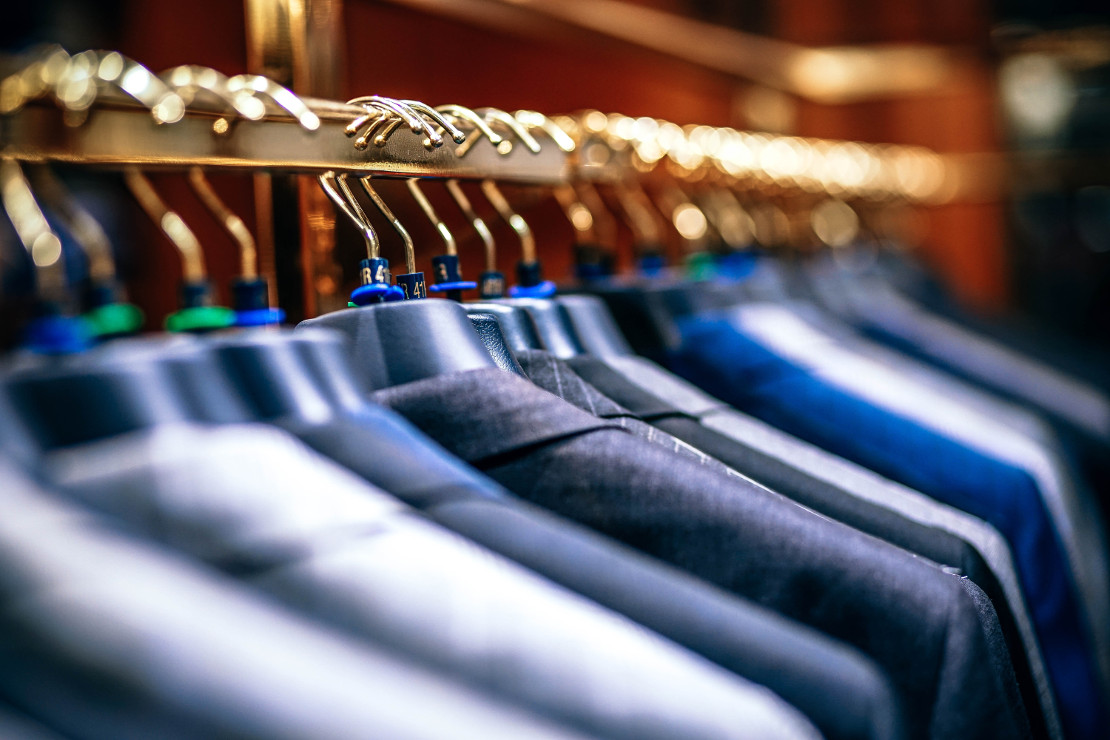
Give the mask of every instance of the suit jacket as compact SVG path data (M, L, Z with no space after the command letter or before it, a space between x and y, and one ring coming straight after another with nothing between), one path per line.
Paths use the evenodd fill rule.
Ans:
M311 623L242 588L212 570L171 555L120 531L119 525L51 497L0 462L0 500L12 515L0 520L0 693L14 706L72 738L349 738L364 737L447 738L575 738L579 735L427 671L406 660Z
M905 552L814 513L764 488L707 469L591 416L516 377L493 369L431 378L380 391L373 396L402 413L434 439L521 496L585 524L859 647L887 669L904 699L912 737L1026 737L1031 733L993 607L977 587Z
M1065 335L1031 317L1014 314L1000 315L979 314L957 300L940 285L931 274L908 255L887 254L883 252L867 266L852 266L849 272L862 278L874 277L884 289L892 290L899 296L910 300L922 309L990 341L997 343L1105 393L1110 391L1110 354L1105 347ZM866 289L871 290L871 281L858 280Z
M738 289L750 285L751 277L739 286L724 286L714 283L671 282L660 286L601 286L598 291L613 312L627 338L639 352L669 364L668 353L683 345L683 333L676 318L693 325L700 316L732 324L738 334L752 334L759 344L805 366L819 385L835 385L838 392L846 388L864 405L883 407L883 412L922 427L956 445L974 449L978 455L1004 467L1015 468L1032 479L1061 543L1072 574L1083 594L1086 622L1080 626L1084 637L1093 633L1100 656L1110 656L1110 598L1105 556L1098 537L1088 537L1097 519L1088 515L1057 456L1042 445L952 401L943 394L911 382L848 350L797 320L784 319L778 305L736 307ZM1099 704L1099 698L1081 687L1092 683L1081 678L1060 689L1084 708ZM729 339L705 333L696 339L701 351L728 350ZM911 483L912 487L950 503L951 490L936 492ZM906 467L922 447L909 446L911 454L898 454ZM880 434L879 444L898 445L887 430ZM830 418L827 409L810 420L819 426ZM744 361L734 347L728 364L735 365ZM969 469L960 471L966 483L977 475ZM912 475L926 473L928 464L909 471ZM775 374L773 363L764 363L770 374ZM1015 552L1019 567L1023 567L1022 554ZM857 444L856 440L840 440L840 444ZM700 350L687 345L681 352ZM763 362L753 353L755 366ZM1089 663L1090 652L1083 649L1084 656Z
M851 285L840 273L827 264L814 268L814 287L849 288L842 300L829 304L867 333L917 357L926 358L944 368L1045 412L1078 428L1110 445L1110 399L1100 390L995 341L964 328L949 320L924 310L879 280L864 278ZM823 290L820 295L824 298L829 291Z
M1078 457L1091 452L1074 425L1059 421L1051 423L1023 398L1016 404L997 389L974 384L948 368L938 369L903 346L895 350L869 338L807 302L740 309L739 317L755 310L755 321L741 320L757 329L765 321L772 322L775 337L797 334L803 341L781 343L804 364L816 356L822 359L813 366L849 391L892 385L890 377L900 383L899 395L883 394L877 403L994 457L1029 471L1042 493L1077 578L1077 585L1091 623L1095 625L1094 638L1104 658L1110 659L1110 569L1106 532L1095 497L1084 479ZM875 373L863 365L853 366L851 373L834 375L837 355L865 357ZM996 358L1003 367L998 373L1020 376L1020 370L1007 364L1008 356ZM1088 463L1086 472L1097 482L1103 471ZM1110 460L1110 446L1103 442L1099 459ZM884 315L898 315L898 307L878 310ZM1103 677L1110 680L1110 663L1103 666ZM967 347L965 357L975 356L975 348ZM1045 378L1044 387L1054 385Z
M780 699L661 638L430 523L404 505L315 454L279 430L263 426L233 425L214 428L168 426L50 452L43 469L58 487L95 508L127 522L133 529L241 578L293 608L371 642L415 658L426 665L588 733L611 738L814 738L818 733Z

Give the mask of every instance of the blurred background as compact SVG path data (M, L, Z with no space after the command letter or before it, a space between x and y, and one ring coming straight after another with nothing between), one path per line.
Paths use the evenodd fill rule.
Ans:
M187 63L212 66L226 73L268 72L303 94L343 99L362 94L382 94L427 101L562 113L586 109L793 135L928 146L944 156L956 176L944 200L901 218L896 247L909 251L936 280L937 301L948 301L984 320L1038 327L1042 336L1087 348L1105 368L1110 333L1110 8L1093 0L551 0L413 0L286 3L300 12L329 19L326 54L294 69L275 69L248 46L252 12L265 3L216 0L164 3L135 0L40 0L6 4L0 29L2 52L14 55L44 42L58 42L72 52L90 48L116 49L156 70ZM145 308L152 326L175 307L176 255L111 179L77 176L75 185L119 242L137 246L120 254L133 300ZM236 268L236 251L191 197L181 176L162 175L155 182L200 234L215 284L225 286ZM550 197L525 212L539 239L549 278L558 279L569 273L572 231ZM212 178L229 204L251 223L256 201L250 177L224 175ZM3 249L3 286L8 295L22 290L28 269L20 249ZM351 265L360 247L354 231L342 225L337 231L339 261ZM331 233L335 221L287 222L275 213L274 228ZM313 195L302 188L290 201L291 210L309 214ZM418 242L435 232L402 206ZM478 254L476 238L462 243L461 255ZM502 248L506 273L517 256ZM387 253L399 244L383 229ZM303 269L285 259L277 270ZM337 266L336 283L351 279Z

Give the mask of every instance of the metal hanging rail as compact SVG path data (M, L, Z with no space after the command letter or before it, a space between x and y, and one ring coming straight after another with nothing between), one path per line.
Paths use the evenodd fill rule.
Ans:
M110 166L136 165L145 168L185 169L195 166L216 169L265 169L307 173L332 170L384 177L486 178L539 184L563 182L567 171L566 155L552 143L544 141L538 154L516 145L504 156L486 141L478 142L463 158L455 155L450 145L429 151L421 145L420 137L399 131L384 147L358 152L343 134L344 127L363 111L358 107L307 99L310 109L321 117L321 126L315 131L304 130L291 119L268 118L258 121L240 121L228 124L218 115L191 111L178 123L157 125L140 106L97 107L80 126L68 126L53 105L31 105L16 113L0 117L0 157L39 162L54 161ZM227 127L221 134L214 129Z
M538 184L565 182L569 167L566 150L541 127L524 126L502 111L484 117L459 106L443 106L444 114L421 103L369 96L359 105L297 96L263 77L244 75L229 80L206 68L178 68L158 76L115 53L94 53L82 63L60 51L68 65L69 80L56 80L48 64L7 77L0 92L0 157L31 162L65 162L110 167L137 166L146 169L241 169L315 173L331 170L378 177L487 179ZM367 128L378 136L360 146L354 135ZM41 89L43 75L50 83L50 90ZM447 125L455 132L454 138L443 135ZM359 130L349 130L355 121L363 122Z

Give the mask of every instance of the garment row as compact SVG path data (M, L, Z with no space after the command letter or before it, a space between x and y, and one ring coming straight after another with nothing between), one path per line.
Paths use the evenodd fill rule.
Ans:
M70 356L12 355L2 373L0 491L12 512L0 525L6 660L0 674L0 721L62 736L781 738L1099 738L1107 732L1108 585L1102 500L1110 435L1110 400L1093 382L1078 381L914 300L888 257L856 266L825 258L798 264L751 254L722 261L714 277L694 281L679 274L592 282L553 299L504 299L477 304L425 299L351 308L304 322L294 331L261 329L192 336L122 337Z

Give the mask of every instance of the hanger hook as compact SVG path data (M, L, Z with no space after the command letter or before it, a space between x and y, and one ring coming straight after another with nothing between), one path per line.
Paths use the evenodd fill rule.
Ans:
M443 144L442 137L421 118L426 117L441 127L458 144L462 144L466 139L466 135L440 112L424 103L416 100L402 100L377 96L366 96L353 99L347 103L361 105L367 110L366 114L357 118L344 129L347 136L353 136L372 119L377 118L368 131L356 140L356 148L366 149L375 129L384 123L391 113L402 118L393 118L374 141L377 146L384 146L385 142L402 120L409 124L414 133L426 133L428 138L424 142L425 148L437 148Z
M166 71L161 75L183 99L190 103L201 90L222 102L226 109L242 115L250 120L260 120L265 114L265 105L248 90L232 93L228 88L228 78L212 68L189 65L182 65ZM254 237L241 218L224 203L210 183L201 167L190 167L188 174L188 184L204 206L239 247L241 277L246 280L257 279L257 250Z
M365 96L353 99L348 103L361 105L367 112L350 123L345 129L347 136L353 136L368 122L374 119L367 130L355 140L355 149L362 150L367 148L372 138L376 147L384 147L395 130L403 123L408 123L413 133L427 133L422 143L425 148L430 150L442 145L442 138L423 119L413 107L395 99L376 96Z
M113 86L147 106L157 123L175 123L184 117L186 105L183 99L150 71L147 67L112 50L100 57L97 67L97 78Z
M444 241L447 255L457 256L457 243L453 235L434 209L427 197L419 187L419 178L411 178L405 181L408 189L424 213L434 226Z
M593 182L581 181L572 186L580 196L582 202L590 209L595 225L595 229L600 245L611 249L616 245L618 228L616 220Z
M750 246L752 232L751 217L728 188L716 186L703 194L704 210L714 229L728 247L734 250L744 249Z
M144 105L150 112L156 123L175 123L184 117L186 105L183 99L143 65L115 51L103 52L88 50L67 58L64 69L59 70L51 87L58 102L68 111L81 114L94 104L105 86L110 86Z
M380 119L389 117L384 111L367 106L363 106L365 113L357 117L345 126L344 131L345 135L349 137L355 136L370 120L376 118Z
M406 102L393 98L382 98L382 100L404 113L406 122L413 120L418 124L418 128L411 129L415 133L425 133L425 139L421 142L428 151L442 146L444 142L442 137L422 115Z
M435 111L467 122L473 125L475 129L455 150L455 155L460 158L465 156L476 142L484 137L502 154L507 154L512 149L512 143L506 140L492 129L483 117L473 110L460 105L451 104L436 106Z
M541 146L525 127L510 114L500 109L485 107L476 110L485 120L503 124L534 154L540 153Z
M445 253L433 256L431 260L435 284L427 288L433 292L443 293L451 300L462 301L462 291L478 288L478 283L467 281L463 277L457 250L457 244L453 235L435 210L426 196L420 188L418 179L413 178L406 181L408 188L420 207L439 232L445 243Z
M50 226L19 163L13 159L0 159L0 198L19 239L30 256L35 268L38 295L45 300L61 300L66 294L65 266L61 240Z
M546 298L554 294L556 290L555 283L542 279L542 266L538 259L535 239L532 231L523 217L515 212L494 181L490 179L481 181L481 190L500 215L515 231L521 241L521 259L517 262L516 269L517 284L508 290L511 297L523 297Z
M446 184L447 190L464 215L470 222L482 241L484 246L486 272L496 272L496 245L490 229L485 222L474 210L470 201L467 197L456 179L447 179Z
M59 217L77 244L89 259L89 278L96 283L110 283L116 279L116 270L111 243L101 225L69 192L48 166L42 165L30 170L28 174L35 190L52 211Z
M384 201L371 185L369 176L359 177L359 182L367 194L384 217L388 220L404 242L406 273L411 274L416 273L415 252L413 241L407 231Z
M481 181L481 188L483 193L498 213L510 226L520 239L522 251L522 262L529 264L536 263L536 245L534 236L529 226L522 216L515 212L494 181L488 179Z
M348 137L355 136L367 123L371 123L364 133L356 138L353 146L360 151L367 149L372 138L375 146L384 147L393 131L403 123L403 119L396 116L387 109L366 105L362 107L367 112L355 119L345 127L345 133ZM384 129L375 138L375 133L384 125Z
M144 211L176 248L181 255L183 267L183 281L188 284L198 284L206 281L206 270L203 253L197 238L181 217L162 200L147 177L136 167L129 167L124 170L125 183Z
M200 92L206 93L223 103L229 110L248 120L256 121L264 118L266 111L264 102L259 99L252 88L231 89L230 78L214 69L196 65L182 65L162 71L157 77L170 86L189 106Z
M705 212L691 200L677 183L672 181L666 184L665 188L659 195L656 205L685 243L689 253L702 251L706 243L710 224Z
M466 139L466 134L445 117L441 112L420 101L412 100L402 100L401 102L407 105L414 110L431 119L447 132L456 144L462 144Z
M264 76L249 74L240 74L227 79L224 88L231 93L248 92L264 95L296 120L305 130L312 131L318 130L321 124L319 118L302 99L290 90Z
M380 242L365 213L347 183L348 173L337 174L333 171L328 171L318 176L318 181L327 196L335 205L355 226L364 238L367 248L367 258L376 259L380 256Z
M579 198L574 188L568 182L555 187L552 192L574 230L576 243L593 242L597 241L593 215L588 208Z
M392 112L403 119L409 126L412 133L417 134L424 133L426 128L425 122L413 110L396 99L375 95L354 97L346 102L350 105L375 106Z
M625 181L619 181L614 187L619 203L625 215L625 220L632 231L634 240L638 246L649 246L653 249L657 248L661 241L661 235L659 225L649 204L645 203L646 195L641 188L631 186Z
M405 101L374 95L357 97L349 100L347 104L360 105L367 109L374 108L399 116L399 121L390 121L374 141L377 146L383 146L395 129L404 121L415 134L425 134L424 147L429 150L440 147L444 143L442 138L414 108ZM375 128L383 123L384 119L379 117L372 125L370 130L356 141L356 148L365 148ZM354 121L348 129L353 126Z
M383 98L382 100L388 103L394 108L403 112L405 122L415 121L419 128L409 128L415 133L425 133L425 138L421 141L424 148L429 151L441 147L444 142L442 137L419 112L405 102L392 98ZM399 124L391 122L375 140L375 144L382 146ZM383 140L379 144L378 139Z
M224 230L239 246L240 258L240 271L242 279L253 280L257 278L257 250L254 238L244 221L229 208L219 197L205 175L202 167L191 167L188 174L189 185L207 209L220 224Z
M71 57L61 46L54 44L43 47L25 58L31 59L17 70L0 80L0 114L8 114L17 111L30 101L53 91L58 81L66 73Z
M513 115L519 124L530 129L539 129L545 132L555 143L558 148L566 153L572 153L577 149L574 139L554 121L540 112L529 110L518 110Z

